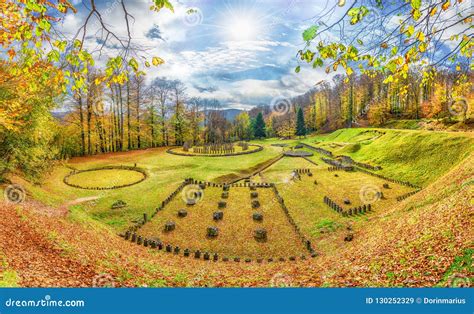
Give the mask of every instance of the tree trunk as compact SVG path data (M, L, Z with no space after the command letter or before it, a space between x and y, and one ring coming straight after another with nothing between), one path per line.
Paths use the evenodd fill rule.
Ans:
M87 96L86 105L87 103L87 142L88 140L87 147L87 152L90 156L92 153L91 132L92 109L92 92L93 91L89 90Z
M141 134L140 117L140 83L138 79L137 77L137 95L136 102L137 128L137 145L139 150L141 147L141 139L140 132Z
M84 117L82 101L82 95L79 93L77 97L78 105L79 109L81 137L81 156L84 156L85 154L85 138L84 121Z
M127 146L129 151L130 150L132 149L131 134L131 119L130 100L130 83L131 82L127 81L126 90L127 88L127 135L128 141Z

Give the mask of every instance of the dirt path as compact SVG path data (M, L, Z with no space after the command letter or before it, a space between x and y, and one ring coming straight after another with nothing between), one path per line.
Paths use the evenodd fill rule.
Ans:
M8 267L14 269L17 273L20 279L19 286L26 287L89 287L93 285L93 281L97 274L92 266L88 265L82 265L77 261L66 256L64 251L54 246L51 240L45 238L28 225L17 212L13 206L0 202L0 249L8 263Z
M247 169L238 171L237 173L232 173L218 177L214 181L218 183L223 183L232 184L244 179L249 178L263 171L284 157L284 155L282 154L274 158L272 158L256 165Z
M33 211L36 213L50 217L66 217L69 212L69 207L83 203L88 202L95 201L101 197L95 196L90 197L85 197L76 199L65 203L58 207L53 207L42 203L33 199L28 200L25 204Z
M62 208L66 208L66 209L70 206L76 205L87 202L98 200L101 197L97 196L94 196L90 197L85 197L76 199L66 203L61 206Z

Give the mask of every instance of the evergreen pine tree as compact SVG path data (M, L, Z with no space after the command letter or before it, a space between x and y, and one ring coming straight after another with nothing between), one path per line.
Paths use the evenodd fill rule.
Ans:
M295 135L300 136L304 136L306 135L306 131L304 118L304 114L302 108L300 107L297 112L296 130Z
M256 118L254 126L254 134L256 138L259 138L266 137L266 135L265 128L266 128L262 113L260 112L259 112Z

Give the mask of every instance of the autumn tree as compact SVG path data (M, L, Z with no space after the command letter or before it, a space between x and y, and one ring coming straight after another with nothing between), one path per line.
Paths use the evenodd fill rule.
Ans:
M251 128L250 115L246 112L242 112L235 117L234 124L234 129L236 137L240 140L250 140L252 131Z

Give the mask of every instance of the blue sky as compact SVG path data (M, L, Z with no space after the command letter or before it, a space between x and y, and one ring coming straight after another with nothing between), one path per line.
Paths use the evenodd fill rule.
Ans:
M216 98L227 108L248 109L256 105L267 104L275 97L291 97L305 92L317 82L328 77L321 69L315 70L305 66L299 74L293 73L297 63L296 53L304 47L301 32L312 24L312 18L324 11L328 4L334 7L333 1L304 1L300 0L262 1L249 0L197 1L172 1L175 8L175 14L165 9L158 13L149 10L150 0L126 0L128 9L135 18L132 31L135 42L146 48L145 56L156 55L162 57L166 63L158 68L148 70L147 75L148 79L163 76L173 79L181 79L186 85L189 96ZM112 0L99 2L105 20L115 32L124 34L123 13L119 2ZM74 1L79 10L77 14L67 16L62 26L63 32L72 34L77 30L84 18L86 11L80 1ZM97 44L93 38L88 38L88 48L93 49ZM105 55L114 55L114 49L110 46ZM328 19L334 18L338 14L331 14Z
M255 105L269 104L274 98L289 98L303 93L322 80L330 80L335 73L326 74L322 68L312 69L310 65L301 64L301 72L297 74L293 70L298 64L296 53L304 47L302 32L316 23L322 28L340 19L353 1L333 0L210 0L192 1L172 0L175 12L164 9L158 13L150 10L151 0L126 0L127 9L134 17L131 30L134 43L145 49L138 55L147 57L158 56L165 60L165 65L147 70L147 80L158 77L181 80L187 85L187 95L218 99L225 108L249 109ZM371 30L363 36L365 44L382 36L392 27L398 25L402 16L384 14L391 9L379 10L374 4L375 0L367 0L363 3L371 8L370 13L361 24L384 17L381 27L372 24ZM122 37L127 36L123 11L119 0L96 0L105 22L112 31ZM67 15L59 29L68 36L75 34L84 21L87 10L81 0L72 0L79 13ZM99 46L96 38L98 27L97 21L91 21L85 47L92 51ZM436 55L442 56L448 48L453 48L457 43L453 41L442 44L434 49ZM115 45L111 45L103 51L103 56L99 63L106 61L108 56L116 56L118 51ZM343 41L352 42L357 32L356 28L351 31L346 23ZM332 33L326 32L323 39L341 40L336 28ZM459 25L442 34L446 39L461 30ZM463 3L462 8L468 12L469 5ZM346 4L342 7L337 5L342 2Z

